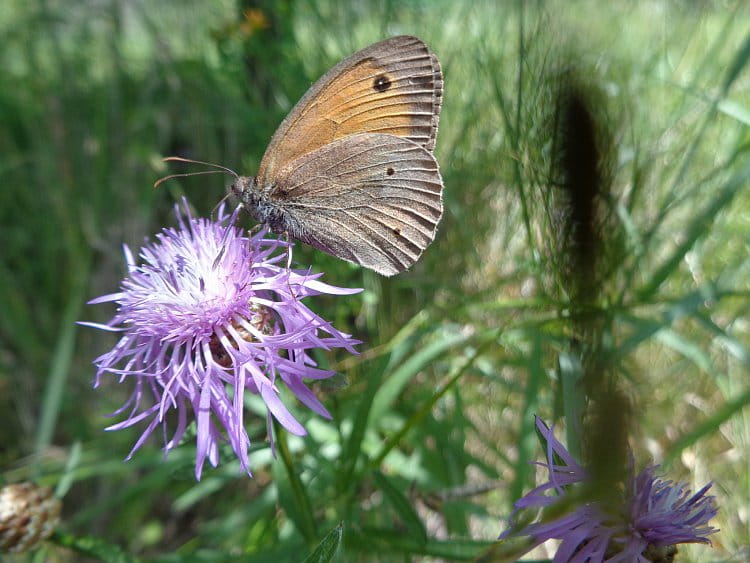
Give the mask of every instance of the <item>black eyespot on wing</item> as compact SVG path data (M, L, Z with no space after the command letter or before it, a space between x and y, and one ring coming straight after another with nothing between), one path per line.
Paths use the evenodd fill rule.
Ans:
M395 172L395 170L393 168L389 167L386 172L388 176L392 176Z
M384 92L390 88L392 84L390 77L387 75L379 75L374 79L373 84L373 89L376 91L381 93Z

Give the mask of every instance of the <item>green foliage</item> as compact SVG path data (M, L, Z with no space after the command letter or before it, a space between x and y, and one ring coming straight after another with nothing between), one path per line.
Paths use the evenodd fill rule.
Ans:
M343 524L339 523L333 530L326 535L318 546L304 561L304 563L327 563L335 560L336 555L339 551L342 539L343 531Z
M539 454L532 414L552 422L586 408L581 386L592 348L606 355L608 374L629 397L633 414L626 425L638 466L661 461L672 479L716 483L721 534L711 555L732 560L750 543L745 511L750 501L747 373L750 366L748 223L750 164L750 25L750 13L744 3L618 3L393 1L332 2L40 2L7 2L0 10L0 249L0 462L6 482L28 479L65 484L62 529L45 549L109 560L215 561L465 560L509 551L493 545L515 500L535 482L531 460ZM160 158L177 152L252 174L275 127L312 82L340 58L378 39L403 32L420 36L440 56L445 76L445 99L436 154L445 180L445 214L437 239L412 271L388 280L299 245L294 259L326 273L325 282L366 289L361 296L317 300L310 305L364 342L356 359L322 353L315 359L342 375L315 388L333 418L330 422L307 414L287 395L285 401L310 432L302 439L277 430L275 458L265 438L265 416L247 416L252 480L224 450L219 469L206 469L199 484L193 478L194 444L188 440L164 460L155 441L124 462L138 431L103 432L105 414L118 408L129 391L112 383L93 391L91 360L111 347L115 338L75 326L74 320L106 321L107 306L84 307L86 299L115 291L124 271L121 244L137 247L173 219L170 206L184 193L201 215L208 215L225 190L226 178L199 175L152 189L154 181L170 172ZM553 184L555 93L562 76L587 75L608 138L607 195L600 203L612 243L602 260L600 292L582 307L570 287L572 273L559 246L560 198ZM708 546L680 547L680 552L708 557ZM568 425L570 450L583 448Z

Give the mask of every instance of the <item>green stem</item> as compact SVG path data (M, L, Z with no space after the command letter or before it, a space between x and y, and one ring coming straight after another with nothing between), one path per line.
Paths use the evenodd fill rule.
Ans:
M277 450L286 470L294 499L301 519L300 523L302 533L309 545L315 545L318 541L318 537L314 520L312 508L309 498L306 493L305 488L299 476L295 471L295 467L288 444L286 431L281 426L278 422L274 420L274 432L276 439Z

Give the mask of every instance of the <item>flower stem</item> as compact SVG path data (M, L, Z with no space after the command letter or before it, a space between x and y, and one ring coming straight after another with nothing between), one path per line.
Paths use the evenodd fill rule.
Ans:
M275 419L274 422L274 432L278 451L287 473L292 494L297 511L298 518L295 522L300 526L300 530L309 544L314 546L318 541L318 536L316 530L312 508L309 498L305 491L305 488L295 468L289 448L287 438L287 433Z

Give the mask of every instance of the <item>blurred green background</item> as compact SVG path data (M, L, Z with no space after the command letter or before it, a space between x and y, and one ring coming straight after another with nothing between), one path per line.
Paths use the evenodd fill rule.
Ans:
M475 558L503 530L513 502L535 482L527 461L538 456L531 415L553 421L562 414L559 379L576 354L567 269L561 264L550 176L555 86L572 72L591 86L608 139L609 197L603 202L619 249L603 258L601 295L591 308L605 320L613 367L637 414L629 434L638 464L662 463L670 478L687 480L694 488L713 480L720 510L713 550L704 546L680 548L688 560L744 560L750 540L750 398L749 249L750 103L750 7L741 1L562 2L425 1L246 1L5 0L0 6L0 469L5 482L34 479L64 492L63 535L44 549L49 560L77 560L81 553L166 560L298 560L343 521L342 560L454 560ZM164 462L156 440L145 445L130 462L123 462L139 432L102 432L130 390L112 383L94 392L92 360L114 344L113 336L75 326L75 320L106 322L114 312L108 305L85 306L87 299L115 291L124 273L123 242L135 249L174 219L172 206L184 193L200 214L208 216L229 182L221 176L193 177L152 189L153 181L170 172L160 158L176 153L253 174L275 128L311 83L340 59L371 43L395 34L417 34L438 54L444 70L445 94L436 154L445 180L445 214L436 240L413 270L389 280L303 247L295 250L295 260L326 272L325 282L366 289L360 296L316 299L311 306L362 341L360 357L320 354L320 362L341 372L334 382L317 385L316 392L335 418L329 422L311 416L287 393L286 401L311 434L291 441L292 469L269 455L264 415L247 418L253 479L246 477L229 454L197 484L193 477L194 443L186 442ZM300 498L293 475L299 477L308 496Z

